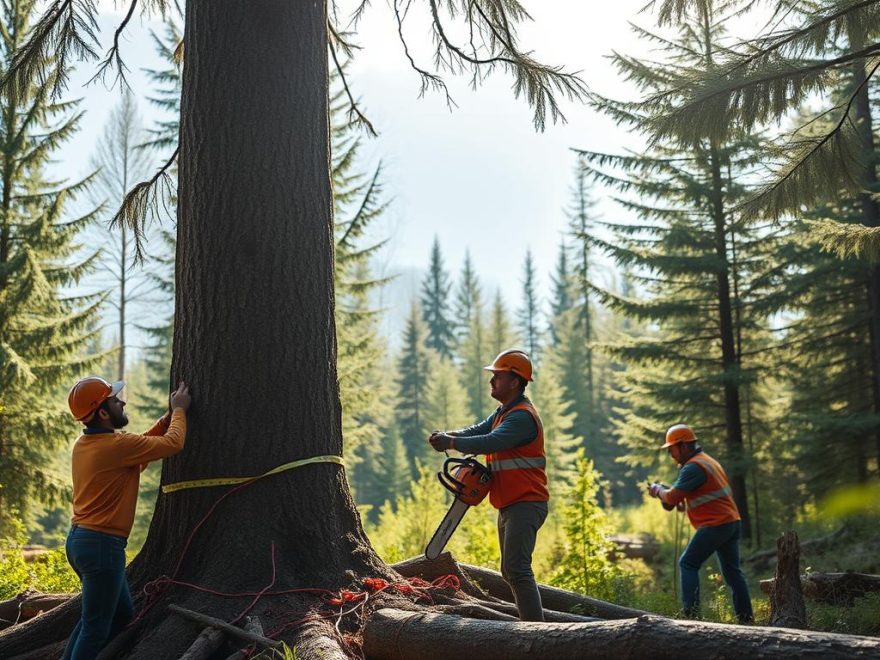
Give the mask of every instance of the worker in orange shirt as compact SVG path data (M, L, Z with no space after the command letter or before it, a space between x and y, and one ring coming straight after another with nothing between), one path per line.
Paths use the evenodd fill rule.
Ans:
M750 597L745 578L740 566L739 543L741 532L741 517L733 497L728 477L722 466L702 449L693 430L685 424L676 424L668 429L663 447L680 466L679 476L671 488L656 483L649 486L648 494L659 499L669 511L684 502L691 525L697 530L679 560L682 598L685 614L692 617L697 616L700 599L699 572L702 565L713 553L717 555L721 572L731 591L735 613L740 623L751 623L754 619Z
M186 435L186 413L192 400L184 382L171 394L169 410L152 428L142 435L116 431L129 424L124 409L126 402L118 396L126 384L122 381L112 383L95 376L79 380L70 391L68 401L72 415L85 426L72 451L73 509L72 523L66 544L67 558L82 582L82 617L67 642L63 660L93 660L101 650L133 618L133 605L125 574L125 549L134 519L141 471L151 462L178 453L183 449Z

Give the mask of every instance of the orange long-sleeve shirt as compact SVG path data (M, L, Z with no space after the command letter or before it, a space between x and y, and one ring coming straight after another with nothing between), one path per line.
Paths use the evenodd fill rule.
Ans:
M73 505L72 523L96 531L128 538L133 524L137 501L140 473L147 463L173 455L183 449L186 435L186 419L184 410L174 409L170 422L160 420L143 435L120 432L82 434L75 442L72 453Z

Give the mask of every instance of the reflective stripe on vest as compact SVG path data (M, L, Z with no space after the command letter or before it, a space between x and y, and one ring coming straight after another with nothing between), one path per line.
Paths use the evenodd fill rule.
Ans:
M718 525L741 519L733 498L731 486L722 466L710 456L704 452L700 452L691 458L687 463L695 463L703 470L706 476L706 482L690 493L685 496L688 516L693 526L697 528Z
M487 464L493 475L490 484L490 502L498 510L515 503L525 501L547 501L549 497L545 467L543 424L529 399L525 399L505 411L498 409L492 425L493 429L502 423L506 415L519 410L527 412L532 418L536 426L537 436L525 445L512 449L503 450L487 455Z
M688 507L692 509L708 503L717 499L724 497L732 497L732 489L728 486L723 487L723 488L688 501Z
M537 468L544 469L546 466L546 458L542 456L538 457L520 457L493 461L489 463L490 468L492 472L509 470Z

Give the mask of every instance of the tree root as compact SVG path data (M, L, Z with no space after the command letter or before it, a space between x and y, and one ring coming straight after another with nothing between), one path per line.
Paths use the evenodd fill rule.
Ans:
M0 658L9 658L29 653L47 646L50 643L66 641L81 615L81 598L77 595L55 608L38 616L0 632Z
M319 621L303 624L290 640L289 645L295 652L297 660L349 660L349 656L344 650L337 636L335 628L327 622Z
M478 648L480 660L513 660L530 658L578 659L588 657L612 657L619 659L675 660L682 657L710 657L714 659L769 658L806 658L823 659L876 658L880 652L880 640L869 637L675 620L649 615L632 619L583 623L545 623L471 620L430 612L415 613L383 608L373 613L363 630L364 650L367 656L378 660L393 659L446 660L451 657L472 657Z

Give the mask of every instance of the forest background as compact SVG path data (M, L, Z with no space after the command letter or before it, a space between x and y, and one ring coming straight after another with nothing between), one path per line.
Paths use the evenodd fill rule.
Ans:
M643 115L674 67L700 69L710 52L760 32L768 15L739 13L744 3L707 3L713 11L676 27L656 26L657 15L619 3L639 25L590 82L590 106L566 105L569 128L533 134L526 110L488 95L494 114L447 109L442 94L428 95L415 110L424 155L416 168L393 164L413 136L369 109L397 99L389 88L371 87L367 53L345 67L351 85L380 132L375 139L351 114L342 78L333 80L332 147L336 221L337 332L347 471L370 537L386 562L420 554L449 502L433 475L442 460L425 442L430 430L466 426L493 411L483 367L503 348L519 345L533 355L537 376L529 391L544 420L553 501L535 556L538 579L655 611L675 613L675 557L687 539L687 524L644 497L645 480L674 480L675 466L657 448L667 425L686 420L731 473L753 551L770 546L780 531L793 528L809 538L846 526L845 544L808 558L812 569L880 571L871 517L877 515L880 427L870 291L876 267L865 256L829 254L817 241L810 220L865 225L860 196L835 192L780 217L740 211L784 161L773 138L797 123L822 130L854 88L864 89L871 135L874 83L860 84L855 68L832 77L826 95L811 94L778 124L688 148L650 134ZM35 80L29 93L3 99L4 194L0 270L0 531L6 552L0 598L30 583L45 589L77 588L58 550L34 567L16 558L25 542L61 547L69 518L69 448L78 430L66 414L66 391L74 379L92 372L126 380L132 429L146 428L165 408L172 336L174 227L173 205L157 207L157 218L140 237L107 225L126 192L170 157L177 130L179 14L142 23L130 92L87 86L83 94L103 93L112 109L103 123L80 110L76 92L55 99L49 81ZM487 505L471 512L450 545L461 561L498 567L494 514ZM876 634L880 601L868 597L846 611L813 609L813 624L827 629ZM39 10L34 2L5 0L2 4L4 66ZM651 533L661 545L655 561L610 560L612 532ZM147 471L130 548L135 553L146 535L158 485L158 465ZM708 616L730 621L725 590L710 564L704 579L715 586ZM449 155L474 138L475 168L491 175L470 174ZM583 50L610 56L613 45L598 39ZM455 129L430 130L461 113L466 117ZM617 37L625 17L605 16ZM451 93L464 107L473 102L465 89ZM482 131L497 133L507 152ZM716 201L727 208L719 227ZM173 197L173 168L166 182Z

